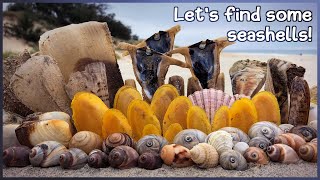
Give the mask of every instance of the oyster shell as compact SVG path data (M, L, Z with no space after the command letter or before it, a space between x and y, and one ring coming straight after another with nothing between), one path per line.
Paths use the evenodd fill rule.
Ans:
M195 129L186 129L181 131L175 136L175 137L173 141L174 145L175 144L181 145L189 149L191 149L196 145L200 143L204 143L207 136L205 133L199 130Z
M217 166L219 162L219 155L215 148L212 146L206 143L199 143L190 150L191 158L197 165L198 167L203 168L212 168Z

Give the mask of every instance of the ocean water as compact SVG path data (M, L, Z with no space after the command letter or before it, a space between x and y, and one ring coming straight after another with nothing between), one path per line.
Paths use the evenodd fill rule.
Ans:
M307 55L305 54L313 55L317 55L317 49L307 50L249 50L251 51L243 50L231 50L225 49L224 52L241 53L247 53L264 54L283 54L300 55Z

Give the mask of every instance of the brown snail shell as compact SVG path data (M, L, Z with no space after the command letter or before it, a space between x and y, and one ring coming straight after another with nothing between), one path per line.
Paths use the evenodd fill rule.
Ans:
M264 165L268 164L269 160L267 154L261 149L257 147L249 147L244 153L244 158L248 161L246 162L251 162L259 164L263 164Z
M61 167L65 169L79 169L85 166L87 162L88 156L85 152L80 149L76 148L70 148L69 150L61 154L60 157L59 162Z
M247 162L245 158L239 152L232 150L227 150L223 152L222 152L219 159L219 162L223 169L232 170L240 170L238 171L246 170L248 166L247 167Z
M146 169L151 170L157 169L162 167L163 162L159 154L153 151L147 151L140 155L138 161L138 167Z
M275 136L274 143L277 144L285 144L289 146L295 150L297 152L302 145L306 144L306 142L303 138L298 135L291 133L284 133L286 134L282 134L276 137Z
M82 150L86 153L89 154L92 150L97 149L101 149L102 145L102 141L101 137L97 134L93 132L89 131L79 131L81 132L77 132L71 139L69 143L69 148L78 148Z
M184 167L191 166L193 163L189 149L180 145L174 144L169 144L171 145L166 145L162 148L160 156L166 165L176 167Z
M29 147L25 146L14 146L8 148L3 151L3 163L8 167L24 167L30 165L29 156L29 154L31 150Z
M102 147L102 151L106 153L108 155L111 151L113 149L118 146L122 146L120 145L132 147L136 146L134 141L128 134L124 133L114 133L110 135L103 141Z
M267 150L267 154L269 157L271 161L285 163L285 164L289 164L298 162L300 158L298 156L296 152L290 146L283 144L275 144L273 145L268 147Z
M109 162L111 167L121 169L126 169L134 167L136 167L138 163L139 154L136 151L136 150L131 147L122 145L114 148L110 153L108 157Z
M249 143L249 147L257 147L263 150L264 151L266 151L268 146L271 146L272 144L267 138L261 137L256 137L251 139L250 139Z
M290 133L293 133L298 135L304 138L306 142L310 142L313 139L317 137L317 131L316 131L312 128L308 126L302 125L300 125L295 127L290 130Z
M137 152L141 155L142 154L148 151L153 151L159 154L164 146L168 144L168 142L165 138L161 136L155 135L151 134L153 135L147 135L143 137L137 142L136 147Z
M306 144L301 146L297 152L298 152L299 157L305 161L312 162L317 162L317 140L316 138L311 141L307 143Z
M88 159L88 164L90 167L97 168L104 168L108 166L109 166L108 157L108 155L102 151L98 149L96 149L92 150L89 154Z

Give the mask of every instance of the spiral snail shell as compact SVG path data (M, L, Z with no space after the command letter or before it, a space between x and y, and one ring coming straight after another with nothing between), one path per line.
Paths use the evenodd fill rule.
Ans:
M297 153L301 145L307 144L306 143L306 142L303 138L298 135L291 133L285 133L280 135L276 137L275 136L274 143L277 144L285 144L289 146L295 150Z
M191 158L197 165L198 167L203 168L212 168L217 166L219 162L219 157L218 153L214 147L206 143L199 143L199 144L195 146L190 150Z
M168 144L168 142L164 137L156 135L150 134L152 135L147 135L141 138L136 144L136 149L137 151L140 155L148 151L153 151L159 154L164 146Z
M138 163L139 154L136 151L136 150L131 147L120 145L122 146L118 146L111 150L111 151L108 156L108 159L111 167L121 169L126 169L134 167L136 167Z
M85 166L87 162L88 158L88 156L85 152L80 149L76 148L70 148L69 150L61 154L60 157L59 161L60 165L63 169L79 169Z
M205 141L205 139L207 136L205 133L199 130L195 129L186 129L184 130L179 132L175 137L173 141L173 144L178 144L183 146L189 149L191 149L196 145Z
M257 137L250 139L249 143L249 147L257 147L263 150L264 151L266 151L268 146L271 146L272 144L269 139L268 139L264 137Z
M230 133L227 132L222 130L217 130L219 131L215 131L209 134L205 140L205 142L206 142L211 145L218 151L218 152L220 156L222 152L228 150L232 150L234 144L233 143L233 139Z
M97 168L104 168L108 166L109 166L108 157L108 155L102 151L98 149L95 149L91 151L88 156L88 164L90 167Z
M261 121L252 125L249 130L248 134L250 138L259 137L264 137L268 139L273 143L274 138L279 135L283 133L283 131L275 124L271 122L265 121Z
M290 133L293 133L298 135L304 138L306 142L310 142L313 139L317 137L317 131L316 131L312 128L308 126L300 125L299 125L295 127L290 130Z
M269 162L267 154L261 149L256 147L249 147L244 153L244 157L247 161L248 162L252 162L254 163L266 165Z
M312 162L317 162L317 140L316 138L311 141L301 146L297 152L298 152L299 157L305 161Z
M290 132L290 131L294 126L291 124L280 124L279 127L284 133L286 133Z
M239 152L243 155L245 151L249 148L249 145L247 143L243 142L238 142L234 145L233 150L234 150Z
M233 143L236 144L238 142L242 142L249 143L250 139L248 135L244 132L238 128L232 127L225 127L218 130L223 130L231 134L231 135L233 139Z
M153 151L147 151L140 155L138 159L138 167L146 169L151 170L157 169L162 167L163 162L159 154Z
M283 144L275 144L273 145L268 147L267 150L267 154L269 157L271 161L285 163L285 164L289 164L298 162L300 158L298 156L296 152L290 146Z
M223 169L232 170L240 170L238 171L246 170L247 168L247 162L245 158L238 152L233 150L226 150L220 155L219 162Z
M41 143L32 148L30 153L29 155L29 159L32 166L34 166L39 167L37 166L44 167L50 167L59 165L59 161L60 155L67 151L67 149L65 146L58 142L54 141L45 141Z
M125 146L134 147L135 145L134 141L128 134L124 133L112 133L114 134L110 134L103 142L102 147L103 152L104 152L108 155L111 151L114 148L121 145Z
M174 167L185 167L190 166L194 163L193 162L191 158L190 150L183 146L176 144L169 144L171 145L166 145L162 148L161 153L160 155L162 160L163 160L166 165Z
M79 131L72 137L69 143L69 148L77 148L82 150L86 153L88 154L94 149L101 149L102 145L102 141L101 137L97 134L93 132L89 131Z
M3 160L4 164L8 167L24 167L30 165L29 156L30 151L31 151L29 147L25 146L15 146L7 148L3 152Z

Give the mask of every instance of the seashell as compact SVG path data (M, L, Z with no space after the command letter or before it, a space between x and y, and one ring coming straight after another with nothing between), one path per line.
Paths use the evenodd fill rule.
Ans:
M153 151L147 151L140 155L138 159L138 167L146 169L151 170L157 169L162 167L163 162L159 154Z
M220 156L221 154L221 153L227 150L232 150L233 146L234 146L233 141L233 139L230 133L227 132L222 130L218 130L211 133L206 137L205 142L211 145L216 149Z
M4 124L3 127L3 138L2 136L3 144L3 149L6 149L13 146L19 146L20 144L17 138L15 131L16 128L19 127L20 124Z
M269 157L271 161L285 163L285 164L289 164L298 162L300 158L298 156L296 152L290 146L283 144L275 144L273 145L268 147L267 150L267 154Z
M164 137L169 143L173 143L174 138L177 134L183 130L183 129L179 123L175 123L171 124L166 132L165 131Z
M26 146L11 146L13 147L6 148L3 152L3 162L5 166L10 167L24 167L30 165L29 157L29 153L31 152L30 148Z
M262 91L257 94L252 98L252 102L253 102L256 108L258 116L258 121L269 121L274 123L278 125L282 124L281 123L280 111L278 102L276 96L271 93L267 91Z
M193 106L188 110L187 115L187 129L197 129L207 134L209 134L211 131L211 126L204 110L198 106Z
M159 154L164 146L168 144L168 142L165 138L161 136L155 135L151 134L153 135L147 135L141 138L136 144L136 148L135 148L140 155L146 152L150 151L154 151L154 152Z
M102 140L100 136L95 133L88 131L79 131L72 137L69 143L69 148L77 148L82 150L86 153L89 154L92 150L97 149L101 149L102 147Z
M180 145L175 144L171 144L169 145L165 145L162 149L160 154L161 158L164 162L166 165L174 167L185 167L193 165L193 162L191 158L191 154L189 149Z
M239 171L246 170L248 166L247 165L246 159L238 152L233 150L229 150L222 152L219 159L219 163L222 167L223 169L230 170L237 170Z
M219 155L215 148L212 146L206 143L199 143L190 150L191 158L197 165L198 167L203 168L212 168L217 166L219 162Z
M108 155L100 150L99 149L95 149L91 151L88 156L88 164L90 167L97 168L105 168L109 166L108 157Z
M250 138L259 137L264 137L268 139L272 142L276 136L278 136L284 132L275 124L271 122L266 121L262 121L254 124L250 127L248 134Z
M279 127L284 133L286 133L290 132L290 131L294 126L291 124L280 124Z
M77 131L90 131L95 133L102 137L102 121L104 113L109 109L99 97L92 93L86 92L79 92L77 93L76 93L71 103L71 106L73 114L72 119L73 117L75 128L76 126Z
M135 145L134 141L128 134L122 133L114 133L110 135L103 141L102 148L103 152L104 152L108 155L111 151L113 149L118 146L122 146L120 145L134 147Z
M231 81L233 94L244 94L244 95L253 97L256 93L258 93L264 84L266 79L267 63L258 61L256 60L251 60L248 59L244 60L240 60L234 63L232 66L229 70Z
M303 138L298 135L291 133L286 133L282 134L278 135L280 136L275 137L274 142L274 144L285 144L289 146L295 150L297 152L302 145L306 144L306 142Z
M223 130L231 134L231 135L233 139L233 143L236 144L238 142L242 142L249 143L250 139L248 135L241 130L237 128L233 127L225 127L218 130Z
M231 119L230 108L229 110L228 106L223 105L217 110L215 114L214 119L211 124L211 129L212 131L216 131L224 127L228 127L231 123Z
M73 24L51 30L46 32L40 36L39 45L40 53L44 55L49 55L55 59L59 67L66 83L73 72L82 71L84 70L86 65L93 62L104 62L106 70L107 87L101 89L107 88L107 92L105 95L109 100L110 105L113 105L115 95L117 91L123 84L122 76L117 63L114 47L107 23L103 23L93 21L77 24ZM100 87L105 83L100 83Z
M142 97L137 89L130 86L125 86L127 85L123 86L117 91L117 92L115 96L113 108L117 109L123 113L123 115L127 117L127 114L128 108L130 104L133 100L138 99L142 100Z
M196 145L200 143L204 143L207 136L207 135L201 131L196 129L186 129L181 131L175 136L175 137L173 141L174 144L181 145L189 149L191 149Z
M174 86L178 91L180 96L184 96L184 81L183 77L175 75L176 76L171 76L168 81L168 84L170 84Z
M226 106L231 107L231 106L235 100L234 97L227 94L220 90L210 89L203 89L203 90L195 92L187 97L191 100L192 104L200 107L206 111L207 116L210 121L211 124L215 116L216 111L222 106Z
M248 144L249 144L249 147L256 147L262 149L264 151L266 151L268 146L271 146L272 144L270 140L264 137L255 137L251 139L250 140Z
M306 125L312 128L317 131L317 120L312 120L314 121L311 121Z
M317 110L317 104L311 103L310 103L310 109L309 113L308 122L309 124L310 121L317 120L317 115L318 111Z
M54 141L45 141L43 142L38 144L32 148L30 153L29 155L29 159L32 166L39 167L50 167L59 165L59 161L60 155L66 152L67 150L67 148L63 145L58 142Z
M299 150L297 152L300 158L304 160L304 161L313 162L317 162L317 140L315 137L313 140L309 142L304 145L300 146Z
M88 160L88 156L85 152L80 149L76 148L70 148L69 150L61 154L60 157L59 161L60 165L63 169L79 169L85 166L86 165Z
M148 124L144 126L142 132L142 137L143 137L147 135L152 135L150 134L159 135L160 137L161 133L161 130L156 127L156 126L152 124Z
M295 127L290 130L290 133L293 133L298 135L304 138L306 142L308 142L317 137L317 131L312 128L308 126L304 126L300 125Z
M238 143L234 144L233 150L237 151L241 153L243 155L245 151L249 148L249 145L247 143L243 142L236 142Z
M135 167L138 165L138 161L139 155L132 147L126 146L121 145L114 148L110 153L108 157L109 162L111 167L121 169L126 169L130 168Z
M31 148L36 145L44 141L56 141L67 147L72 136L71 128L67 122L62 120L46 120L44 121L27 121L23 122L20 126L15 129L15 131L17 138L20 143L20 144L25 145Z
M130 86L136 89L137 89L136 84L136 83L135 79L126 79L125 82L124 86L125 85L126 86Z
M251 162L264 165L268 164L269 160L267 155L262 149L255 147L249 147L244 153L244 158L248 161L246 162Z
M290 90L290 99L289 116L288 123L294 125L294 126L301 125L307 125L308 121L310 106L310 93L309 86L306 80L305 81L303 77L299 77L297 76L292 80Z

